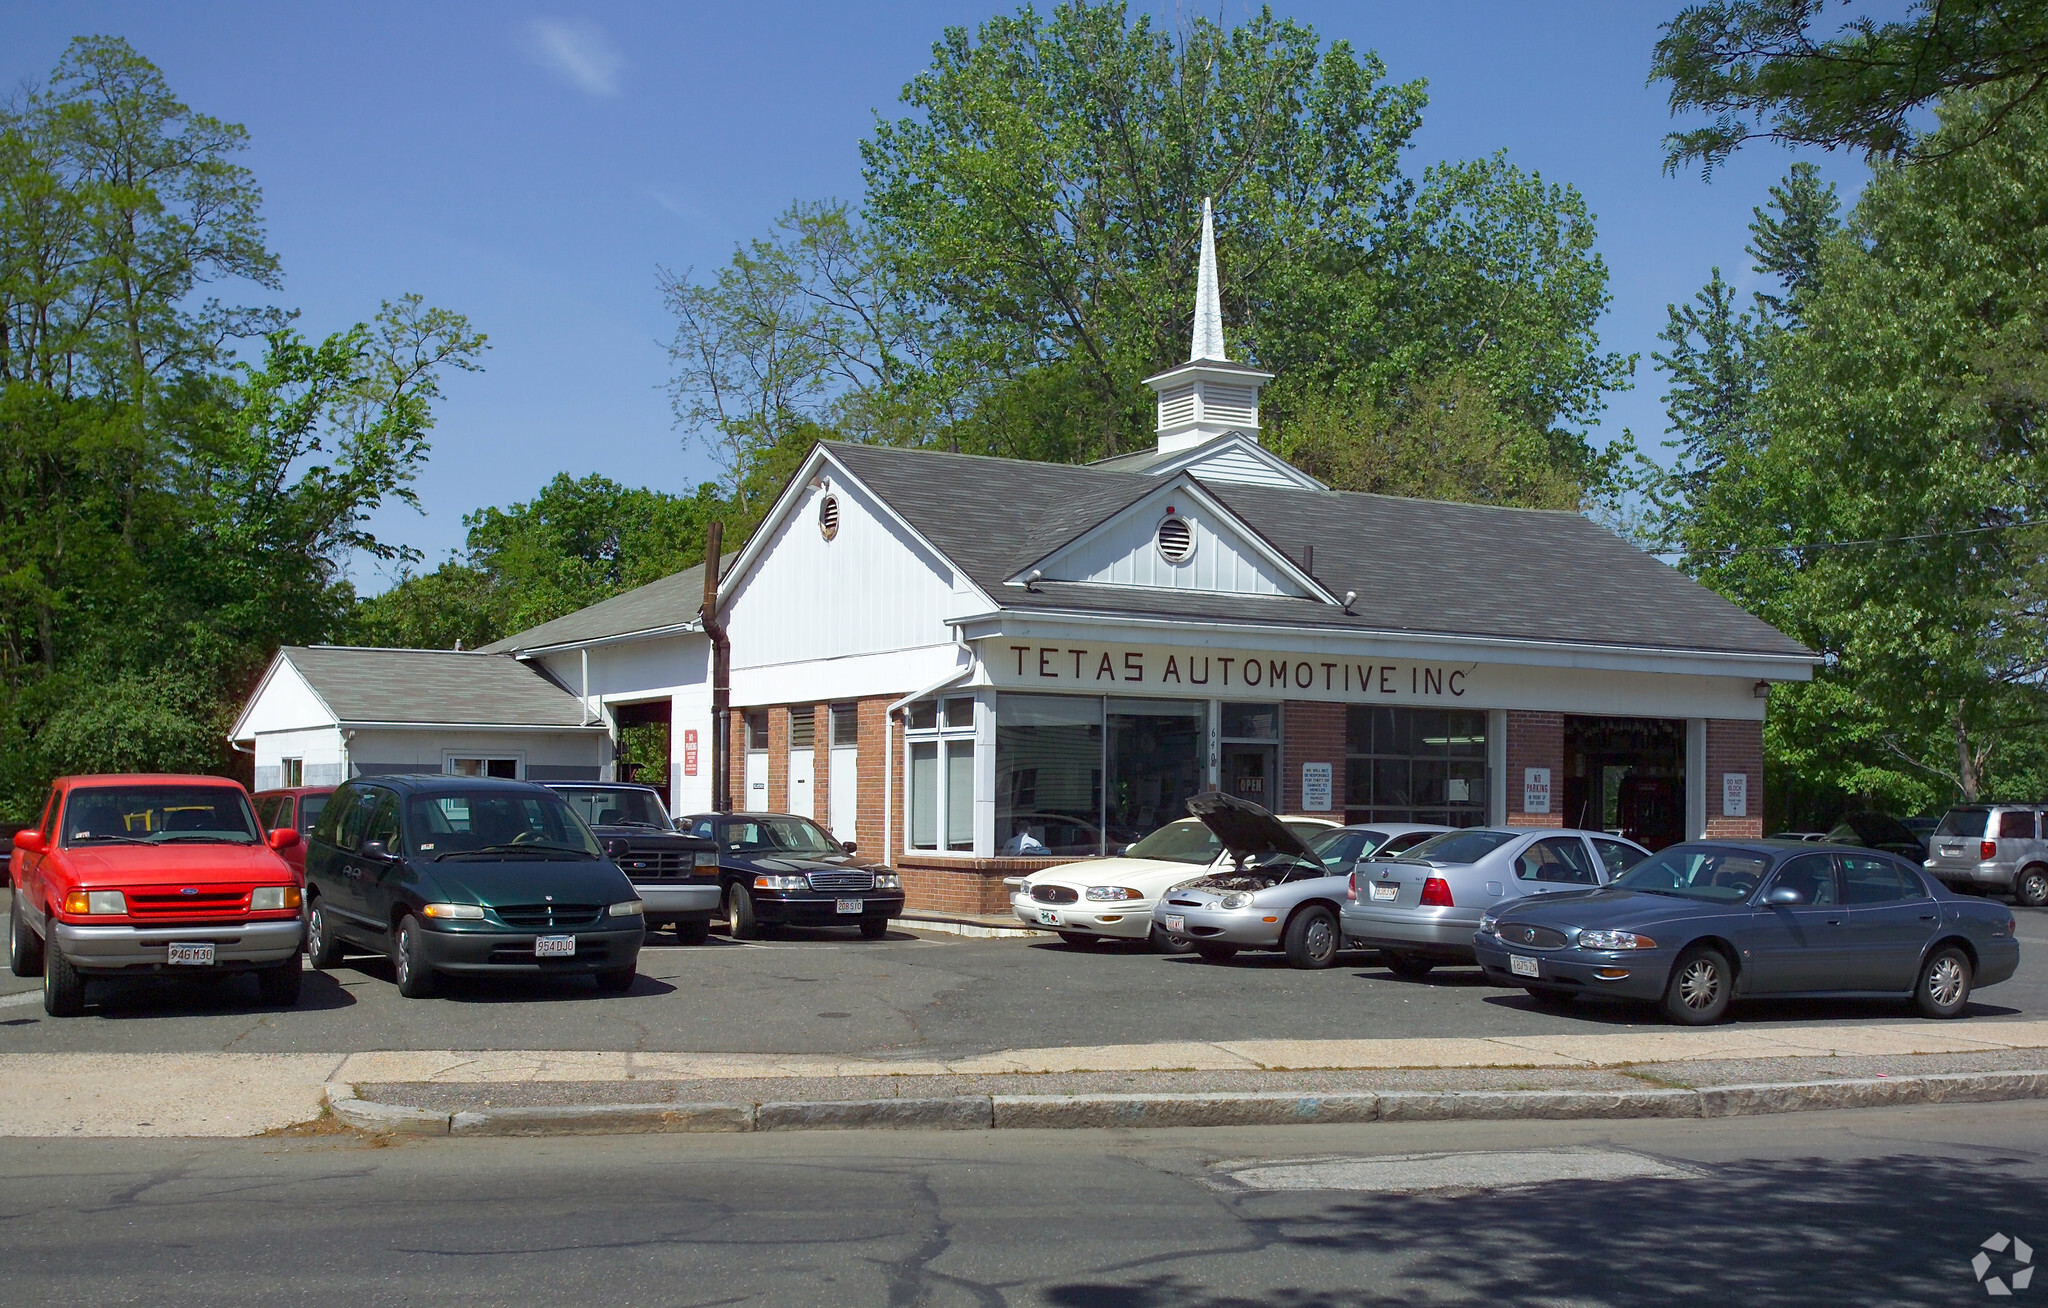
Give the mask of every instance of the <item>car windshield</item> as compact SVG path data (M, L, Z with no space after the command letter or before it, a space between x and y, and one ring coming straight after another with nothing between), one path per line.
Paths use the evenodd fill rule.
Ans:
M1990 810L1982 808L1958 808L1947 811L1935 831L1935 835L1969 838L1979 838L1984 834Z
M474 791L414 795L407 804L406 828L412 851L422 857L439 858L471 853L564 852L595 859L603 856L588 828L561 799L548 792L481 789Z
M739 853L774 853L814 855L843 853L842 847L813 822L793 815L724 821L720 825L720 842L725 851Z
M667 831L672 828L669 816L653 792L635 788L571 787L551 787L589 826L635 826Z
M1206 865L1215 861L1223 849L1220 840L1207 826L1197 819L1183 819L1167 824L1124 850L1125 857Z
M1765 856L1751 851L1679 846L1659 853L1635 866L1612 883L1614 888L1721 902L1736 902L1748 899L1760 882L1768 862Z
M1400 857L1410 859L1422 859L1445 864L1472 864L1497 849L1521 837L1518 833L1487 830L1462 830L1441 833L1402 853Z
M62 827L64 845L199 843L250 845L262 840L250 803L240 788L220 785L127 785L83 787L72 790L64 806Z

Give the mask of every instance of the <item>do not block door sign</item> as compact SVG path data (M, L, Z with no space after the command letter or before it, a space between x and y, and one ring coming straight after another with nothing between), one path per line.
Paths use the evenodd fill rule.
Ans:
M1524 800L1522 811L1527 814L1547 814L1551 812L1552 775L1550 768L1525 768Z
M1747 773L1725 773L1723 777L1723 817L1747 817Z
M1327 812L1332 810L1333 774L1333 765L1329 763L1304 763L1302 773L1302 807L1305 812Z

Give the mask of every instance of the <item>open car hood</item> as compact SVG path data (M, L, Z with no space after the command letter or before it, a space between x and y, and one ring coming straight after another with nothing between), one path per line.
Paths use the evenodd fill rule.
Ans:
M1313 863L1318 861L1303 841L1262 806L1219 792L1206 792L1187 800L1187 809L1213 831L1236 861L1267 854L1282 854Z

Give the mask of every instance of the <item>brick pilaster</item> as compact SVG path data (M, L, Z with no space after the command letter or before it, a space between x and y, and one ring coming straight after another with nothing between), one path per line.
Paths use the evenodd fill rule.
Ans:
M1281 812L1342 820L1346 787L1346 753L1347 707L1344 703L1313 701L1285 701L1283 712L1283 737L1281 753ZM1328 763L1332 769L1331 809L1310 814L1303 806L1302 767L1308 763Z
M1563 714L1509 710L1506 714L1506 762L1507 824L1517 826L1562 827L1564 822L1562 795L1563 777ZM1551 777L1551 811L1547 814L1525 813L1525 771L1529 768L1549 768Z
M772 706L768 710L767 808L773 812L786 812L788 808L788 780L789 714L786 706Z
M1764 834L1763 801L1762 723L1758 721L1708 719L1706 723L1706 816L1705 833L1708 837L1759 838ZM1747 815L1738 817L1724 815L1725 775L1747 774Z

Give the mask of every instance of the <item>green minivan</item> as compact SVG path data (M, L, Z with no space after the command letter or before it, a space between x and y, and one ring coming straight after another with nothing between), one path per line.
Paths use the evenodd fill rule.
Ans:
M313 968L332 968L351 950L389 957L402 996L431 995L438 974L591 974L602 991L623 992L631 988L644 935L643 908L627 875L610 860L588 828L561 798L538 784L496 779L430 775L380 776L353 779L337 790L313 827L306 850L306 948Z

